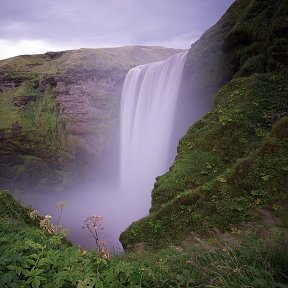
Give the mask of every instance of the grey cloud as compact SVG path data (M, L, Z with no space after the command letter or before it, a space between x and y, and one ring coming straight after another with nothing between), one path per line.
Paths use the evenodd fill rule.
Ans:
M234 0L48 0L11 0L1 3L0 18L0 39L13 40L43 40L60 43L83 43L83 45L96 45L101 42L112 43L119 43L144 44L153 42L165 43L185 36L187 40L199 37L202 32L217 21Z

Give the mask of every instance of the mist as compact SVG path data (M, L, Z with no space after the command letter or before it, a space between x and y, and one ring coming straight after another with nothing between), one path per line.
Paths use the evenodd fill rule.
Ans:
M164 61L143 65L133 68L127 73L121 97L121 112L119 118L119 124L114 132L115 143L111 150L106 152L99 164L95 158L94 165L88 167L86 175L75 184L65 188L59 188L46 187L41 190L32 188L28 191L14 192L14 195L20 203L29 206L38 211L42 216L51 215L54 225L58 217L57 203L62 200L65 205L62 212L60 224L69 231L67 238L75 245L90 249L95 247L94 239L82 229L85 219L91 215L103 216L104 222L104 229L99 232L100 239L105 240L108 247L119 252L122 248L119 239L120 234L133 222L148 215L151 204L151 194L156 177L168 171L170 166L174 160L179 139L184 135L193 121L209 109L209 105L199 110L199 97L191 95L186 87L182 72L188 50L171 56Z

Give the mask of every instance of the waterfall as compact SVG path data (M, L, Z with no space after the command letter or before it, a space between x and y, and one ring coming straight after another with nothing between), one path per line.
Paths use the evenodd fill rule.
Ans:
M123 193L123 197L127 197L127 200L134 211L135 219L140 217L147 213L150 206L151 196L151 191L153 187L155 177L160 175L167 171L171 163L171 157L169 153L176 108L178 94L183 68L188 51L173 55L164 61L138 66L130 70L127 75L123 86L121 102L120 129L120 141L121 145L120 156L120 176Z

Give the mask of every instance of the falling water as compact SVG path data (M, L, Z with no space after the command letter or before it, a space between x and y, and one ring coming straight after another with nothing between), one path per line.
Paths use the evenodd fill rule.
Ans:
M105 228L100 235L101 239L107 240L108 245L117 246L119 236L131 222L147 214L150 205L151 195L155 177L167 171L177 151L171 153L170 144L184 134L176 136L172 131L175 123L187 128L193 120L188 121L186 126L181 124L186 115L181 105L180 115L175 115L179 87L183 68L187 52L175 55L162 62L139 66L130 70L127 75L124 83L121 107L121 188L107 177L106 183L98 183L98 177L89 181L83 181L68 191L64 190L53 193L49 187L44 191L29 191L15 195L22 204L29 205L40 211L42 215L51 214L53 219L57 219L56 201L63 200L65 205L61 219L61 224L70 230L68 238L76 245L80 245L86 248L94 248L94 241L82 231L83 221L86 217L92 214L101 215L104 219ZM190 114L194 113L192 108L195 104L187 106ZM111 167L111 172L119 167Z
M138 66L130 70L127 75L123 86L121 108L121 150L120 161L121 181L123 193L127 196L133 206L133 217L136 219L144 215L150 206L151 197L150 196L155 177L162 174L167 171L171 160L169 153L176 108L178 94L183 68L188 51L173 55L164 61Z

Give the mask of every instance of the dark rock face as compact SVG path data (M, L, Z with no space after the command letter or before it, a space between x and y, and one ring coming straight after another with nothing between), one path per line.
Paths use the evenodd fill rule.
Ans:
M62 51L58 52L52 51L50 51L44 54L45 56L45 60L48 61L49 61L57 57L60 57L64 53L66 53Z
M5 130L4 129L0 129L0 140L3 140L5 137Z
M36 100L36 96L17 96L19 97L15 97L13 98L14 104L15 106L20 107L24 107L27 103L33 101L31 102L35 102Z
M12 132L12 136L15 137L20 136L22 132L22 128L20 124L19 124L17 120L16 122L12 124L12 130L11 128Z
M268 0L262 1L236 0L216 25L211 28L203 34L199 41L193 44L188 55L184 71L186 79L186 85L190 85L189 90L191 94L198 95L200 101L211 103L211 99L216 92L233 78L235 74L248 76L254 73L262 73L271 71L285 67L288 63L288 50L287 35L286 31L288 26L287 16L288 12L288 4L286 0L280 0L272 1Z
M113 139L112 133L117 126L118 117L122 84L126 74L126 70L112 69L104 73L100 71L96 71L92 73L87 73L85 80L80 80L74 76L69 79L69 82L59 81L55 90L56 100L59 106L59 116L65 124L65 130L68 135L66 139L69 143L73 143L86 150L97 155L101 155L103 151L111 146Z

